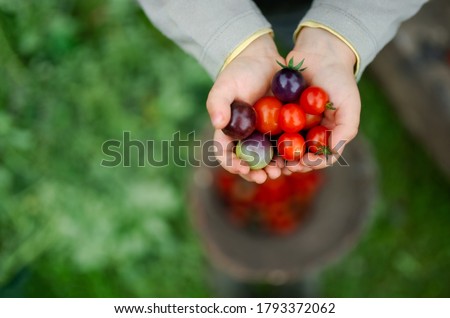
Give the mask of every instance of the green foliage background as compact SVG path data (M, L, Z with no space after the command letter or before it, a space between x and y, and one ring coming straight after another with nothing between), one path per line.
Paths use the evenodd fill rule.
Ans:
M103 141L122 138L123 131L130 131L133 139L169 139L174 131L181 130L182 134L201 129L207 121L204 101L212 82L194 60L182 52L152 27L140 8L133 2L120 0L102 1L49 0L31 1L0 0L0 296L57 297L189 297L212 296L205 273L207 266L197 239L188 221L185 192L190 170L173 166L165 168L101 167ZM322 290L325 296L450 296L450 243L448 227L450 223L449 184L427 156L404 129L373 81L366 77L360 85L364 108L361 129L372 142L380 166L381 194L374 222L358 248L341 262L328 269L323 276Z

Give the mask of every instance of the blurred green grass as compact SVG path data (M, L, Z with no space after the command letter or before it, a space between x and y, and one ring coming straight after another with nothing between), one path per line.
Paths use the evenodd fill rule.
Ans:
M193 130L199 131L207 120L204 104L211 82L199 66L153 28L136 4L125 1L64 1L48 0L15 2L0 0L0 287L0 296L15 295L33 297L199 297L212 295L205 272L207 267L196 236L188 221L185 192L189 169L172 166L164 168L146 168L130 167L102 168L101 144L108 139L121 139L122 131L130 131L133 139L169 139L177 129L184 135ZM350 255L326 271L321 284L325 296L362 296L449 297L450 240L448 235L450 186L429 157L405 130L376 83L367 75L360 83L363 106L361 130L371 142L379 164L381 187L376 217L361 243Z

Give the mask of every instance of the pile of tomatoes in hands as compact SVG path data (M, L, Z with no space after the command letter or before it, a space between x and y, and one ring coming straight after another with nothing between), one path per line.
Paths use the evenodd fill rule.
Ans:
M301 73L303 60L296 66L291 58L287 66L277 63L283 68L275 74L272 80L271 87L274 96L266 96L261 98L252 106L244 102L238 101L233 102L231 106L231 120L223 130L225 134L238 141L236 148L236 154L241 160L246 161L253 170L262 169L271 162L275 152L287 161L299 161L306 152L328 156L331 152L328 143L330 132L326 127L320 125L326 109L334 110L333 104L329 100L328 94L321 88L317 86L307 86ZM271 140L276 140L276 147L272 146Z
M277 63L283 68L274 75L271 85L273 96L263 96L252 106L244 102L236 101L231 104L231 118L229 123L222 131L236 141L236 154L240 159L248 163L252 170L262 169L270 163L275 153L287 161L299 161L306 152L328 156L331 152L328 143L330 131L321 124L325 110L334 110L327 93L321 87L307 85L301 73L303 61L296 66L291 58L287 66ZM324 178L318 170L302 174L283 175L275 180L267 180L263 185L254 185L222 169L215 181L219 194L229 209L229 216L234 224L264 233L278 234L287 234L295 230L305 217L313 197Z

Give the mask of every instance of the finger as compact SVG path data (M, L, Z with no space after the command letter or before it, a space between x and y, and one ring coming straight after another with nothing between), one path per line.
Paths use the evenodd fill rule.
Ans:
M275 156L273 160L275 160L277 166L281 169L285 167L285 160L280 156Z
M358 90L355 84L353 89L348 89L348 94L342 98L340 100L335 106L336 110L325 110L324 126L332 130L329 141L329 147L335 150L333 152L341 154L343 150L343 146L353 139L357 134L359 125L361 104Z
M303 173L308 172L312 170L311 168L303 164L304 163L300 160L298 161L289 161L286 163L286 167L289 171L294 172L298 172Z
M323 125L331 130L330 136L328 142L329 147L332 153L331 161L327 163L332 164L336 162L338 157L342 155L346 144L357 136L360 118L360 101L359 94L355 86L355 91L344 98L343 101L336 105L335 104L336 110L327 110L325 113L325 117L323 121Z
M281 173L281 169L276 165L276 162L272 162L275 164L266 166L264 170L270 179L275 179L279 177L280 177Z
M282 170L282 173L287 176L291 175L292 173L288 168L284 167Z
M274 66L274 62L270 63L266 63L250 60L241 62L236 64L237 60L235 60L219 75L208 96L206 104L213 126L217 129L222 129L227 125L230 119L230 105L235 100L240 100L252 104L270 90L270 80L277 69Z
M253 182L260 184L264 183L267 179L267 175L264 170L252 170L247 174L240 174L241 177L248 181Z
M312 153L305 153L301 160L302 164L305 168L306 168L304 172L306 172L313 170L317 170L325 168L332 165L336 160L337 156L336 157L332 155L327 157L323 155L316 155ZM310 169L308 170L306 171L306 169Z
M210 116L213 126L217 129L221 129L225 127L228 123L230 119L231 115L231 110L230 106L235 98L235 94L232 82L217 80L212 88L209 93L206 104L208 112Z
M337 124L331 122L330 118L325 118L323 124L323 125L331 130L330 136L328 142L328 144L332 154L331 160L327 163L333 165L337 160L343 153L345 146L357 135L358 129L359 118L354 118L349 120L348 122L337 119L336 118ZM317 161L316 157L311 157L313 161Z
M215 154L216 158L222 166L223 168L232 173L249 174L250 169L247 163L239 159L235 154L233 150L234 148L234 143L232 139L225 135L222 131L218 129L214 134L214 140Z
M335 128L332 131L330 135L329 141L330 148L332 152L341 155L345 147L345 145L353 139L354 139L357 134L358 130L358 126L353 124L337 124Z

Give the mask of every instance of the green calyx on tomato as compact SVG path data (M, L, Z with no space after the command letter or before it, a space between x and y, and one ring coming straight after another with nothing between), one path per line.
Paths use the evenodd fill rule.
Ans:
M325 155L325 156L328 160L328 156L332 154L332 153L331 149L327 146L319 146L316 148L318 148L316 152L314 153L317 155Z
M289 61L287 65L285 65L278 61L276 61L279 66L283 69L289 69L300 72L306 70L306 66L305 68L302 68L303 62L304 64L304 59L303 59L296 65L294 65L294 58L292 57Z

